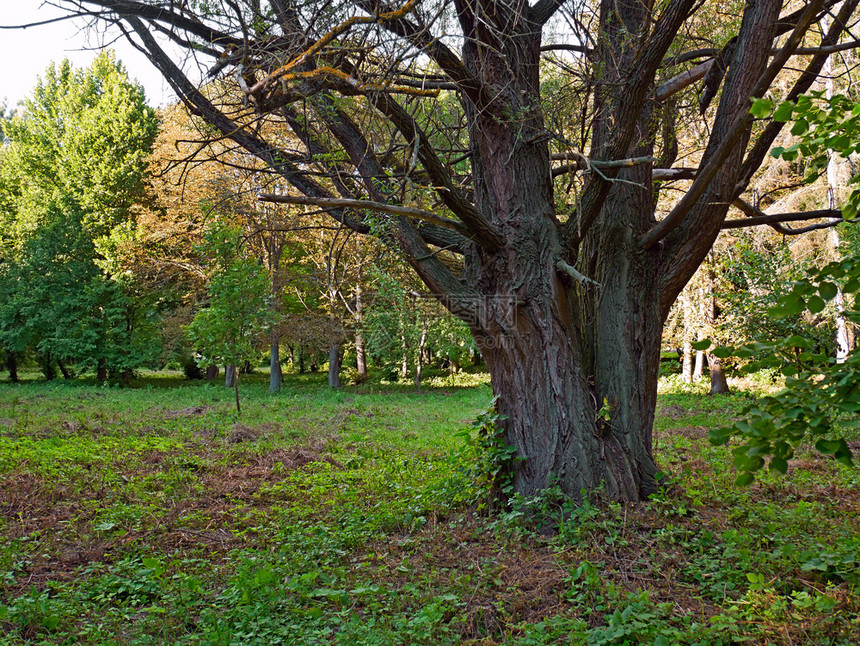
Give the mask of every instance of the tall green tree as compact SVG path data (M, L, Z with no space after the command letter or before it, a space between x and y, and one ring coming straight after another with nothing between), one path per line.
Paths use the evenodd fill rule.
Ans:
M129 275L112 273L123 239L134 235L135 206L146 198L147 160L158 128L154 111L146 105L142 87L130 80L124 68L110 52L104 52L86 69L76 69L67 61L49 67L17 114L5 121L3 131L7 140L0 158L3 193L0 204L4 224L0 244L5 262L0 267L4 303L0 311L0 344L17 353L29 348L39 354L46 376L51 379L55 361L65 373L65 362L74 362L82 368L95 368L102 379L111 371L124 374L146 361L151 350L141 336L151 330L147 301L134 291Z

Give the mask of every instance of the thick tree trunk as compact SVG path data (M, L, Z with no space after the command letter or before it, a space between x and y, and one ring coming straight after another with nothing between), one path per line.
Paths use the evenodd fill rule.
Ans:
M541 306L517 308L510 335L500 329L497 335L480 337L483 354L489 368L500 414L506 417L503 423L507 441L518 449L519 461L514 464L514 490L529 496L557 482L569 496L579 499L582 491L603 490L611 499L638 501L655 491L657 470L651 451L651 431L654 414L659 358L660 333L640 334L642 326L659 330L660 318L641 317L649 308L640 308L638 317L632 303L596 321L592 329L580 329L562 312L567 304L546 302ZM633 290L621 290L628 297Z
M339 345L333 345L329 350L328 381L329 387L335 389L342 387L340 376L341 360L340 347Z
M212 382L218 379L220 371L219 367L216 365L212 365L207 367L206 371L205 376L207 382Z
M230 388L234 387L237 380L237 371L235 365L226 365L225 368L225 387Z
M280 358L280 351L279 342L276 340L271 343L270 350L270 378L269 393L276 393L280 391L283 381L283 375Z
M709 395L722 394L726 394L730 392L725 373L720 359L711 354L708 354L708 360L710 376L710 388Z

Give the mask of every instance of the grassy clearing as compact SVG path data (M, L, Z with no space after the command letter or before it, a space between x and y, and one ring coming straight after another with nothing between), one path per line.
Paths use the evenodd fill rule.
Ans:
M659 462L669 476L669 488L647 503L622 506L595 501L576 510L551 491L536 500L518 500L505 512L486 513L485 496L466 473L475 456L459 434L491 400L487 385L463 387L445 377L419 394L407 387L371 385L329 392L321 375L289 377L283 392L271 397L259 376L243 383L243 416L234 415L231 391L163 376L149 377L131 390L81 384L0 385L0 586L0 644L600 644L857 643L860 639L858 471L805 452L785 477L765 476L749 489L736 489L729 451L706 443L707 429L726 423L750 394L716 398L670 389L660 395L655 436Z

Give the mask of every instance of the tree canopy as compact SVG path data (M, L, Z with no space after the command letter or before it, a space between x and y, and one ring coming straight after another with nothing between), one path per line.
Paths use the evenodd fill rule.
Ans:
M4 293L0 310L0 345L10 352L36 351L49 378L55 361L78 363L81 368L91 367L118 372L140 366L152 353L152 327L146 325L146 309L136 299L131 277L113 264L122 245L134 235L134 213L145 196L148 157L158 127L154 111L145 104L142 88L130 80L123 66L108 52L101 54L88 69L74 69L68 61L50 66L18 113L4 122L3 130L9 142L0 152L0 220L3 224L0 234L0 289Z

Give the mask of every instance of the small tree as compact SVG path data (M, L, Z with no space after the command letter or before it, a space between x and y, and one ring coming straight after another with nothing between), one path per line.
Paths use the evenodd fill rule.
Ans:
M215 234L222 239L216 248L221 264L212 279L209 291L210 301L208 307L199 311L188 329L189 337L201 353L197 363L202 366L218 363L236 366L253 357L255 353L255 342L269 327L272 315L268 303L270 292L269 280L263 268L253 260L234 257L235 242L222 234ZM241 413L238 385L238 371L233 379L237 413Z

